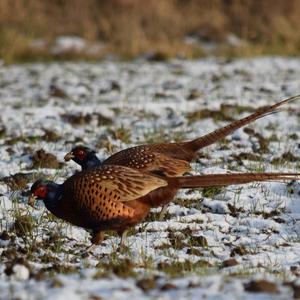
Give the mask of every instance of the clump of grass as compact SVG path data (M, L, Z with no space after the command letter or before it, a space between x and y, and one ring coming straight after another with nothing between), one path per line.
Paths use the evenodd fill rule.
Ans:
M122 126L121 127L114 129L109 129L108 132L112 135L113 139L118 140L120 140L125 143L128 144L131 142L131 132L130 128L126 128Z
M191 248L187 249L187 254L199 256L204 256L203 252L200 250L196 248Z
M298 162L300 159L300 158L296 156L292 153L289 151L288 151L284 153L279 157L275 158L271 161L272 164L277 165L283 165L287 163L291 163Z
M203 236L191 236L189 243L191 246L196 247L208 248L208 244L207 239Z
M9 176L4 177L0 179L3 182L9 187L11 191L15 191L24 189L27 185L28 183L33 181L34 177L36 177L36 174L32 173L16 173L16 174Z
M142 143L148 144L153 143L157 143L170 142L172 141L177 142L181 142L185 140L186 140L186 132L182 131L174 131L170 132L160 128L161 129L157 130L148 131L144 133L144 137Z
M186 260L182 262L177 260L174 260L171 262L158 263L158 270L162 271L172 277L176 277L181 276L187 273L193 272L197 273L198 272L203 271L208 268L212 267L212 266L208 261L204 260L201 259L196 262L192 262L188 260Z
M188 119L190 123L200 120L209 118L214 119L212 120L216 122L221 121L225 121L232 122L234 119L222 110L217 110L203 109L198 111L192 112L187 115L187 119Z
M205 197L209 198L213 198L217 195L223 192L224 190L224 188L222 187L217 187L211 186L213 187L206 187L202 189L202 195Z
M46 129L44 129L44 136L43 134L42 139L48 142L55 142L59 141L62 137L56 132L52 130Z
M154 143L158 143L165 142L167 140L167 136L166 132L162 129L161 129L157 131L149 131L144 133L144 138L142 142L146 144Z
M172 203L188 208L194 208L195 206L195 200L190 199L178 198L174 198L176 199L172 201ZM168 219L170 216L165 217ZM199 203L200 203L200 201L196 201Z
M245 129L244 127L244 132L248 134L249 136L253 136L253 137L257 138L258 144L259 144L259 148L257 152L261 153L265 153L269 152L269 146L270 140L269 140L265 138L259 133L256 132L252 129L248 127L246 127Z
M13 145L19 142L24 142L29 144L33 144L41 140L41 137L39 136L29 136L19 135L21 136L17 136L11 137L4 142L8 145Z
M110 125L112 124L112 119L106 117L99 113L86 113L88 114L76 113L74 114L72 113L61 114L61 118L65 121L69 123L74 126L85 126L95 121L97 124L97 126L101 126Z
M158 284L157 283L157 278L153 277L149 277L147 278L143 278L137 281L136 285L140 288L145 292L149 292L147 291L157 288Z
M134 269L136 266L131 260L127 258L123 259L119 257L120 258L114 259L109 259L111 260L107 263L100 263L96 266L100 269L100 272L99 274L99 271L97 276L103 275L110 272L120 277L125 277L123 278L130 277L136 277L137 273ZM103 273L101 273L101 272L105 272Z
M45 273L50 277L54 277L58 274L70 274L78 272L78 267L59 263L53 263L48 267L42 268L41 271Z
M12 5L10 0L1 0L0 5L0 57L4 58L7 62L24 61L32 59L66 59L87 58L83 52L73 51L57 57L44 50L30 47L30 40L38 38L45 38L50 45L57 35L76 35L91 41L101 41L105 46L101 54L113 53L128 59L146 53L151 54L151 60L163 60L178 56L193 58L205 55L203 44L208 42L219 45L213 53L217 55L240 56L275 54L299 54L299 33L298 35L300 4L296 1L273 1L269 0L261 1L229 1L221 0L203 1L191 0L187 2L175 0L171 1L162 1L150 0L145 3L135 0L124 1L120 0L104 1L90 0L50 1L20 0ZM238 46L230 45L227 38L232 33L243 42ZM185 37L194 37L195 43L187 43Z
M170 231L168 234L168 238L173 249L179 250L182 249L187 246L187 244L184 240L184 238L183 234L179 233L180 234Z
M238 246L232 249L230 255L232 257L237 255L242 256L247 254L248 253L250 252L244 247L246 246L240 245L242 246Z
M245 112L251 113L255 110L252 107L248 106L233 105L225 104L221 104L220 108L219 110L203 109L189 113L187 117L190 123L200 120L204 119L209 118L213 119L215 122L224 121L231 122L235 119L231 116L237 116ZM217 81L222 80L218 78L216 78L212 80Z
M148 222L161 221L161 211L156 212L152 211L147 215L147 216L145 220L146 224ZM165 219L166 220L171 218L172 216L167 210L165 213L164 211L163 219Z
M17 236L22 237L22 236L31 235L34 228L34 219L29 215L17 215L13 226L15 232Z
M40 149L35 152L34 153L32 157L32 164L30 168L34 169L37 168L50 168L55 169L62 168L63 164L58 161L55 155L49 153L42 149Z

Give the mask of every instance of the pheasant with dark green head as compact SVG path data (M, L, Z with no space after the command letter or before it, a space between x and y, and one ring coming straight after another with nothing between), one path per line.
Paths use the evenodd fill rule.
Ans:
M174 177L183 175L191 170L190 164L197 156L199 150L212 144L227 136L238 129L260 118L279 112L284 105L300 99L300 95L283 100L273 105L262 108L258 110L254 113L242 119L235 121L228 125L196 139L191 141L175 143L166 143L143 145L129 148L116 153L111 156L102 162L98 159L94 150L84 146L77 146L64 156L66 161L72 160L77 163L85 170L107 165L119 165L136 169L155 175ZM153 207L164 206L168 204L173 199L174 195L170 193L169 197L159 198L153 202ZM166 207L164 207L161 214L162 217ZM165 189L165 186L160 189Z
M191 188L215 186L225 186L235 184L241 184L256 181L273 181L300 180L300 174L269 173L255 174L250 173L226 174L217 174L193 176L184 176L176 177L160 176L143 172L135 169L122 166L112 165L106 165L97 168L77 173L69 178L62 184L57 184L51 181L43 180L39 180L34 183L31 188L31 194L29 198L29 204L33 207L36 199L43 200L46 207L49 211L57 217L69 222L74 225L93 231L92 243L99 244L103 241L103 231L115 231L121 235L129 228L143 221L149 212L150 208L159 202L163 202L165 198L171 199L180 188Z

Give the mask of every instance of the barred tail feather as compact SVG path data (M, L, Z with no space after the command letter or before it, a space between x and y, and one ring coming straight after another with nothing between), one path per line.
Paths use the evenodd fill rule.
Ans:
M293 180L300 180L300 173L236 173L234 174L213 174L205 175L189 176L169 178L169 180L175 184L179 188L193 188L200 187L223 186L234 185L248 183L252 182L273 181L281 182Z
M239 120L233 122L226 126L216 130L210 133L187 143L190 148L194 151L197 151L212 144L221 139L224 138L233 132L240 128L253 122L258 119L262 118L266 116L280 112L282 110L281 106L294 101L300 99L300 95L298 95L293 97L283 100L273 105L269 106L259 109L254 113L246 117Z

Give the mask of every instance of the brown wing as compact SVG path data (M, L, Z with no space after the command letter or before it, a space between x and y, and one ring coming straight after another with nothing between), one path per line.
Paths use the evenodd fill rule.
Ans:
M145 145L129 148L121 151L111 156L102 163L105 165L120 165L132 168L141 170L144 172L149 172L166 176L178 176L182 175L187 172L191 169L189 162L182 159L174 158L175 153L175 148L179 147L175 144L171 143L169 144L161 144ZM173 149L174 151L170 151Z
M168 185L166 181L157 177L126 167L120 166L107 165L100 168L95 169L78 173L68 179L63 185L68 192L67 198L72 199L73 204L84 214L85 220L88 216L92 223L116 219L129 218L133 216L134 210L122 202L135 200L160 187Z

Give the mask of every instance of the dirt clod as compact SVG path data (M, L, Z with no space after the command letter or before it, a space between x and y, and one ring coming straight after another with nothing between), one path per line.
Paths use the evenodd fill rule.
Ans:
M238 246L233 249L232 250L230 254L231 257L234 257L232 256L238 255L242 256L248 253L248 252L244 246Z
M235 266L239 264L239 263L236 259L232 258L233 259L228 259L223 261L222 264L222 266L223 268Z
M2 231L2 233L0 235L0 239L3 240L9 240L10 238L10 236L6 230Z
M30 173L16 173L16 174L9 176L1 178L0 181L1 181L8 185L8 186L12 191L24 189L27 185L27 184L33 180L34 176L34 174Z
M64 164L58 161L55 155L49 153L42 149L39 149L33 154L32 159L32 164L31 168L33 169L40 168L45 168L56 169L61 168Z
M265 280L253 280L244 285L245 290L249 292L262 293L268 293L275 294L279 292L277 285L275 283Z
M177 289L177 286L171 283L168 283L164 284L163 287L162 285L160 289L162 290L160 291L166 291L174 289Z

